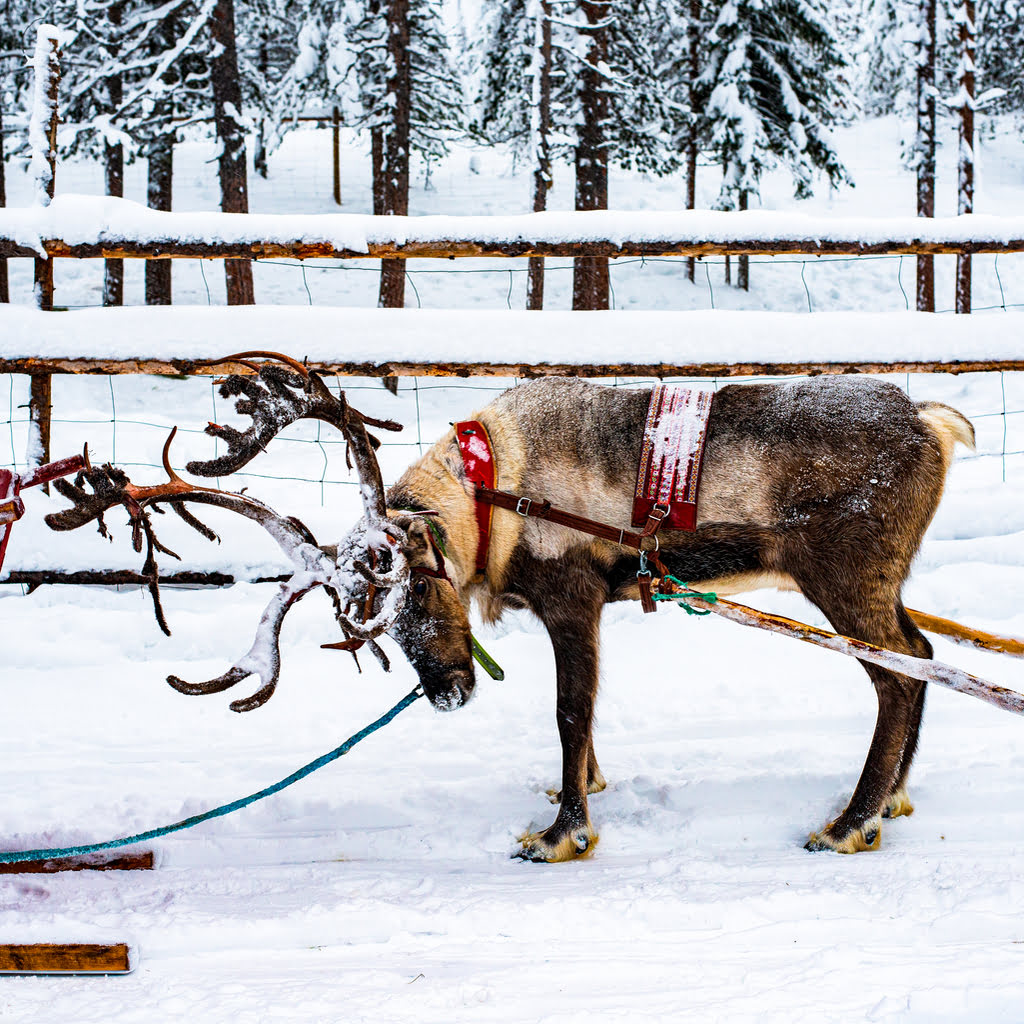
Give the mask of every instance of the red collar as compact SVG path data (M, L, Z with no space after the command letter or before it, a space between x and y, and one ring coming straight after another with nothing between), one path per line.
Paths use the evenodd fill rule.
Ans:
M495 488L495 465L492 447L485 427L477 420L459 422L455 424L456 438L466 471L467 479L476 487ZM492 521L492 505L473 500L478 532L478 542L476 562L476 574L481 578L485 573L488 555Z

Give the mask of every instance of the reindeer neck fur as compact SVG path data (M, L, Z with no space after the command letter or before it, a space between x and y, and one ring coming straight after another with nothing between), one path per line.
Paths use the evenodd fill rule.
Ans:
M485 579L476 579L475 568L479 541L473 487L468 481L453 427L447 431L390 489L387 496L389 515L401 515L402 510L437 510L439 514L434 520L443 533L448 571L463 603L473 596L479 599L484 620L492 621L500 615L500 607L493 603L503 587L509 562L522 532L519 517L502 515L494 516ZM497 488L517 492L522 485L526 449L521 423L494 404L473 415L486 427L495 455Z

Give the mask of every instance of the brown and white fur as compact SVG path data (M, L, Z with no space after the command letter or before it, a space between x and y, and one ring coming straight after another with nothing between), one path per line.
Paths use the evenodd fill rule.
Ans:
M799 591L825 614L839 633L928 659L933 651L902 605L901 591L926 528L936 511L956 442L973 447L973 427L959 412L938 403L913 403L894 385L863 377L820 377L796 382L726 386L715 395L709 426L696 533L661 532L661 557L672 574L700 589L728 594L769 585ZM586 798L605 787L590 738L598 677L599 622L604 603L636 598L637 552L563 527L496 508L485 578L474 579L477 539L473 495L451 430L388 491L389 517L407 531L410 564L433 568L438 557L425 522L410 511L436 510L451 582L414 574L411 600L391 633L410 657L434 706L451 708L468 699L474 685L466 609L476 599L485 620L496 620L506 607L530 608L548 629L556 659L557 719L563 754L561 800L556 819L546 831L524 837L520 856L541 861L571 860L596 842ZM491 435L500 489L542 500L597 521L627 528L650 391L604 387L572 379L543 379L514 387L476 415ZM912 812L905 785L917 742L925 694L925 684L872 665L864 665L877 693L878 718L866 763L847 809L808 840L808 849L853 852L878 847L882 817Z

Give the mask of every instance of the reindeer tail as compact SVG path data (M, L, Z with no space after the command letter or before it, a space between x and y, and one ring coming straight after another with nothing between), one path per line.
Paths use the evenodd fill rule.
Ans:
M959 443L973 451L975 447L975 431L970 421L959 412L948 405L936 402L918 402L917 407L920 418L939 443L946 468L952 463L955 445Z

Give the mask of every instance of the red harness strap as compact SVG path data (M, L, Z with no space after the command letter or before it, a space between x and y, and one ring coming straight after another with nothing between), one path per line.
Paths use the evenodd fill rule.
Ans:
M661 527L692 532L696 529L698 493L705 445L713 396L711 392L658 383L652 390L645 427L631 522L634 527L642 527L643 536L652 535Z
M455 424L455 433L468 480L478 488L493 490L495 483L495 464L492 447L485 427L478 421L461 421ZM492 520L492 507L478 500L475 504L475 513L478 531L478 542L476 562L476 572L479 577L484 575L488 557Z
M6 470L0 470L0 568L2 568L10 534L14 523L24 515L24 503L20 496L20 491L29 487L55 480L81 469L86 465L86 454L34 467L22 475Z

